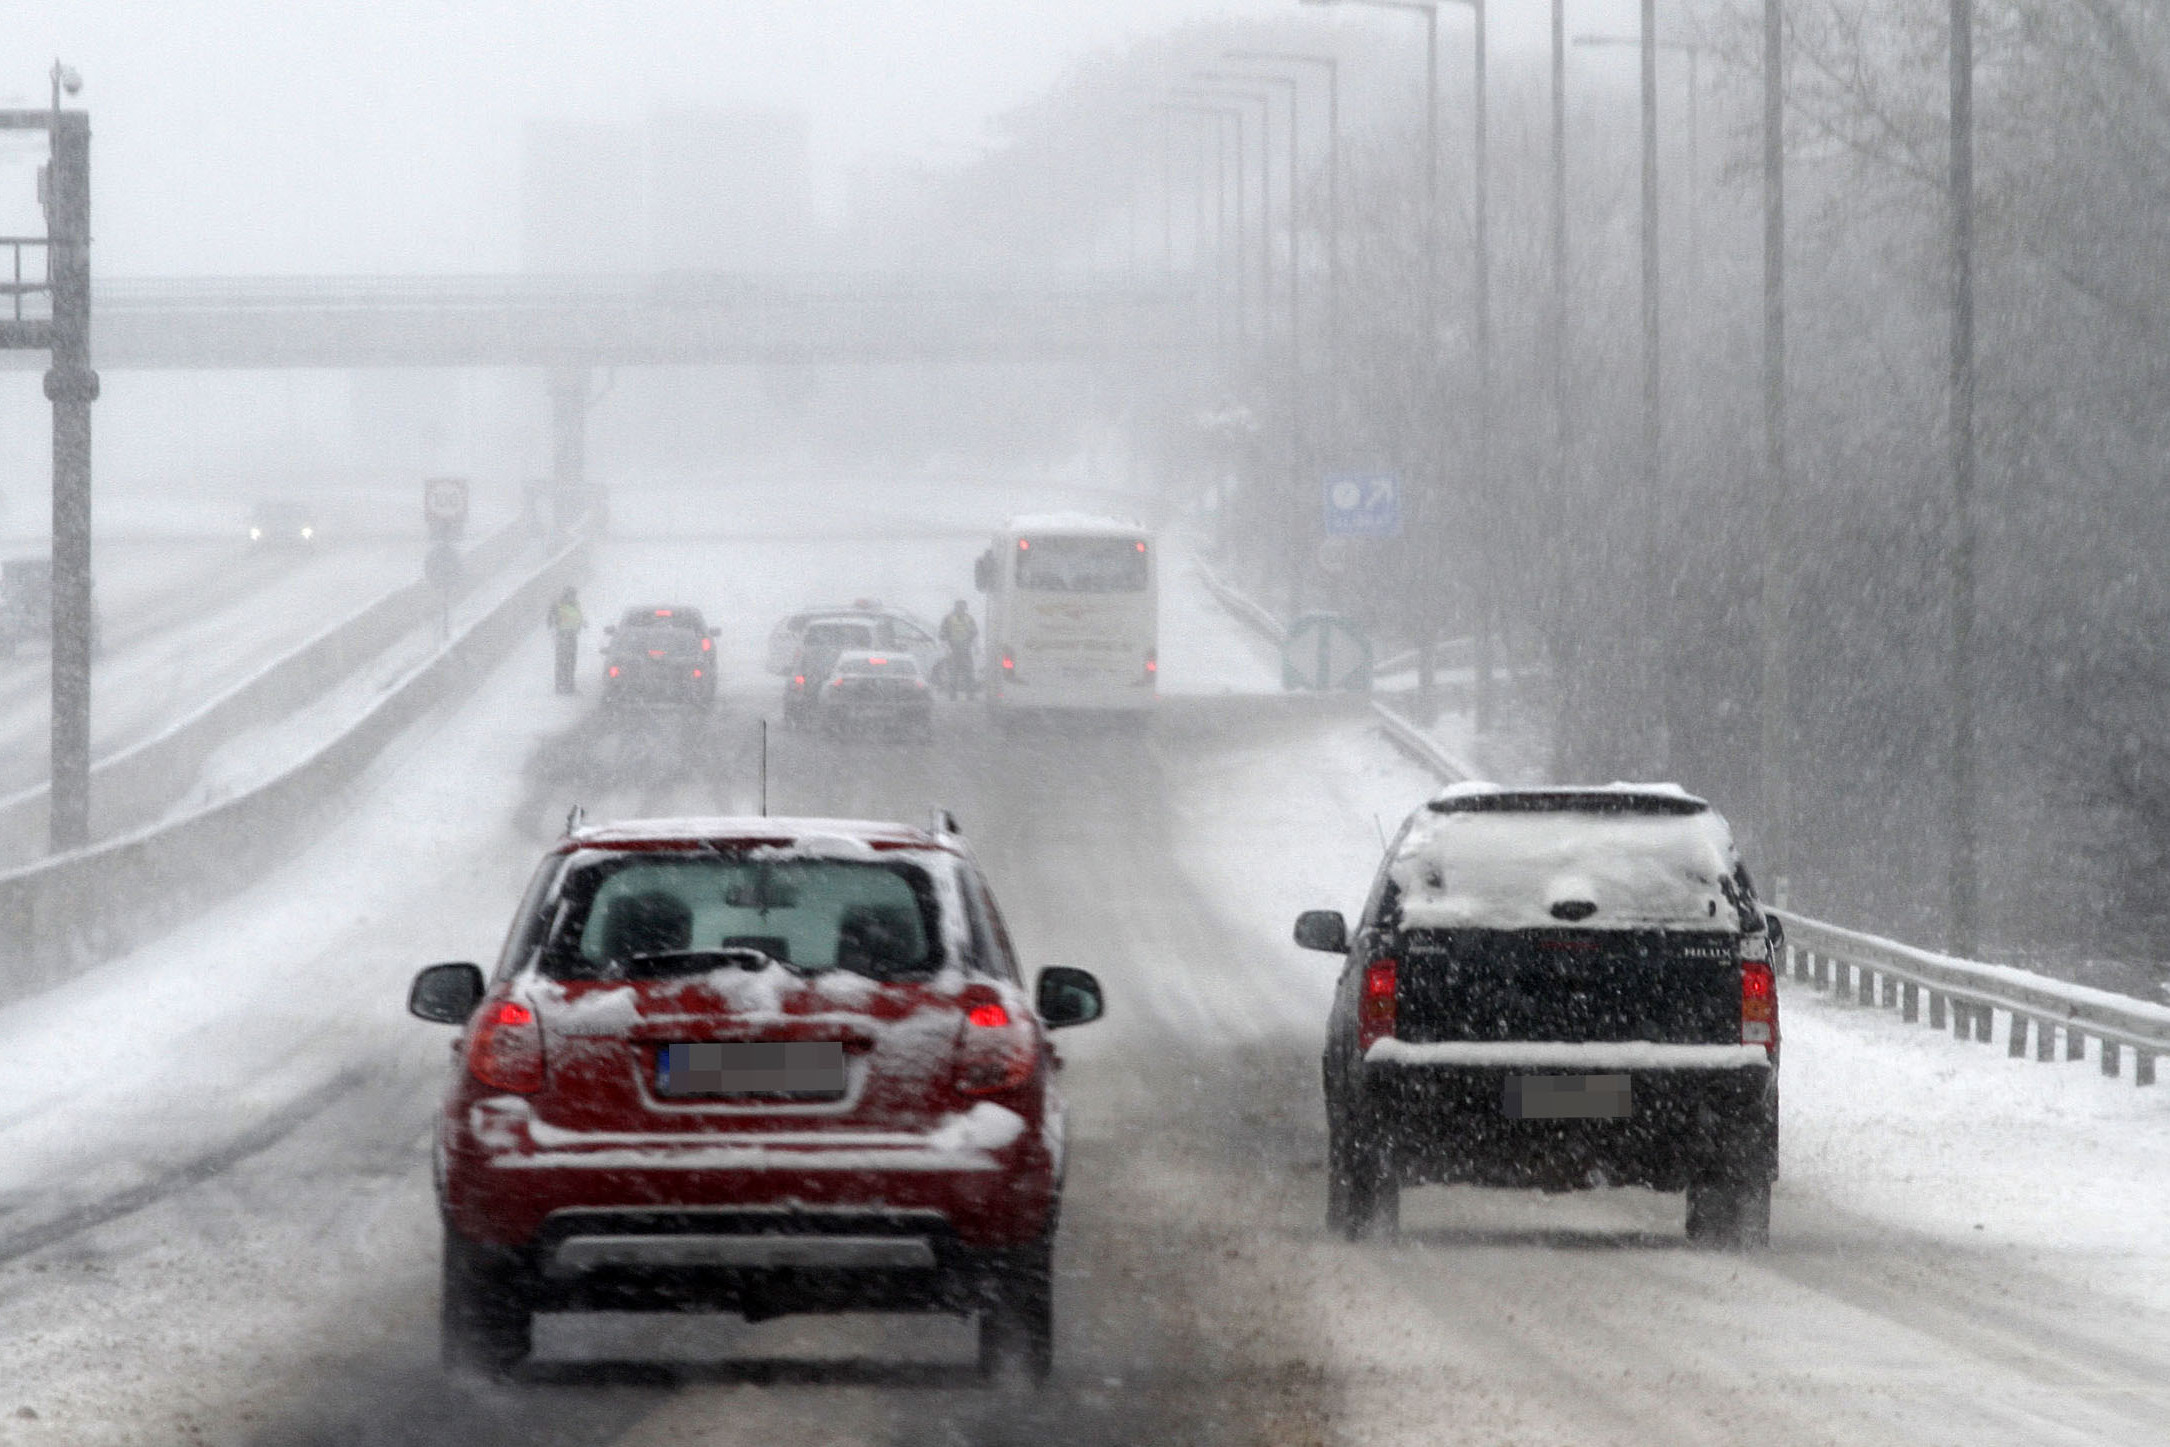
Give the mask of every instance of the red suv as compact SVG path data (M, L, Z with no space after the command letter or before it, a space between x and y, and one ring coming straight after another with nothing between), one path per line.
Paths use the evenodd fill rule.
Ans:
M1046 1031L1098 1018L1100 986L1084 970L1047 968L1027 994L999 911L965 844L942 815L934 829L838 820L728 819L633 822L571 833L547 854L521 904L493 977L464 962L425 968L409 993L412 1014L466 1029L438 1130L435 1169L444 1227L442 1339L448 1365L504 1372L527 1354L534 1310L734 1310L753 1320L791 1312L926 1309L978 1314L981 1370L1044 1379L1052 1364L1051 1256L1064 1163L1064 1117Z

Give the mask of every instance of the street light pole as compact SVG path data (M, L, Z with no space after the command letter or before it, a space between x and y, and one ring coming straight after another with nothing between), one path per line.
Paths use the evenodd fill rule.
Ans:
M1785 253L1783 96L1784 92L1783 0L1764 0L1763 96L1764 282L1763 387L1764 391L1765 471L1760 758L1761 850L1781 898L1790 856L1790 785L1787 735L1790 722L1789 671L1790 588L1785 393Z
M1439 171L1437 53L1437 9L1442 0L1301 0L1306 4L1326 5L1348 3L1421 14L1425 23L1425 202L1422 223L1423 272L1419 311L1423 364L1428 377L1436 371L1438 356L1437 289L1438 175ZM1418 706L1428 723L1435 706L1435 665L1436 619L1420 599L1418 606L1425 612L1416 625ZM1427 534L1439 519L1444 488L1444 458L1434 446L1432 495L1418 511L1420 533ZM1426 574L1420 566L1412 571L1419 580Z
M1975 618L1974 426L1975 396L1973 65L1971 0L1950 0L1950 137L1949 180L1952 311L1949 394L1950 496L1949 578L1950 598L1950 654L1949 903L1950 917L1949 952L1967 958L1977 944L1975 696L1973 633Z

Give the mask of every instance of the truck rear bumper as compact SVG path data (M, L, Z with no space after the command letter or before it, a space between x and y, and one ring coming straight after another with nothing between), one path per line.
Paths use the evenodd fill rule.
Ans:
M1610 1184L1676 1190L1713 1177L1771 1180L1777 1178L1777 1077L1759 1047L1748 1047L1755 1063L1629 1064L1636 1051L1625 1050L1617 1061L1579 1045L1568 1069L1566 1053L1524 1046L1474 1048L1502 1052L1484 1063L1462 1063L1454 1054L1473 1047L1460 1044L1427 1060L1425 1045L1404 1046L1402 1052L1372 1053L1363 1066L1364 1119L1406 1183L1445 1182L1567 1190ZM1558 1086L1589 1085L1585 1104L1562 1105ZM1739 1047L1641 1046L1641 1051L1734 1051Z

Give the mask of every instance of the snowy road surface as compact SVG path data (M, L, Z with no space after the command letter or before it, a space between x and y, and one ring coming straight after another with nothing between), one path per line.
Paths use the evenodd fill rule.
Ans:
M331 625L419 575L419 541L369 539L331 544L306 552L252 552L241 542L193 540L152 542L124 539L101 543L99 559L103 647L93 666L93 753L100 758L149 737ZM0 795L41 783L48 772L49 669L47 648L29 645L0 664Z
M1566 1197L1432 1188L1407 1195L1401 1244L1353 1247L1325 1235L1317 1045L1333 963L1286 943L1297 907L1356 904L1386 827L1429 787L1345 704L1270 694L1272 670L1196 595L1171 585L1165 620L1170 690L1187 651L1208 695L1249 682L1266 697L1170 697L1148 740L1111 733L993 735L969 708L944 711L933 746L844 745L779 734L771 757L777 810L918 818L936 801L958 812L1004 902L1028 965L1085 965L1108 985L1110 1018L1062 1039L1074 1143L1058 1268L1058 1368L1046 1392L1024 1401L974 1387L969 1328L940 1318L546 1318L527 1380L490 1388L446 1381L435 1367L436 1241L424 1144L449 1037L400 1014L406 978L427 960L488 957L535 852L576 798L593 814L746 809L755 797L753 720L777 701L756 660L770 620L806 597L866 592L937 609L981 545L976 527L903 538L840 526L836 537L741 544L635 540L610 545L589 588L591 614L654 596L701 602L725 623L728 698L706 724L611 728L551 689L539 636L462 709L419 726L353 791L353 812L279 874L123 961L0 1014L0 1443L912 1444L1707 1443L2159 1443L2170 1419L2167 1099L1801 996L1788 998L1784 1160L1770 1253L1750 1258L1685 1250L1679 1199L1629 1191Z

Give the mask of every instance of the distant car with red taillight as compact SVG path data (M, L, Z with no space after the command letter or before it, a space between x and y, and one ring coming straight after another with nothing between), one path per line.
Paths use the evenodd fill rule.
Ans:
M658 703L705 707L712 703L717 693L717 630L707 625L699 609L683 605L650 605L627 609L618 623L606 627L603 647L603 698L607 704Z
M409 1010L465 1031L437 1130L436 1175L444 1228L443 1345L449 1366L506 1371L527 1354L536 1310L723 1310L758 1319L793 1312L924 1309L978 1314L981 1368L1044 1379L1053 1359L1052 1247L1064 1166L1064 1119L1047 1032L1099 1017L1101 989L1086 971L1049 967L1028 992L991 890L946 816L931 830L843 820L723 819L626 823L572 833L547 854L520 906L493 976L468 963L430 966L413 982Z
M833 735L903 735L923 741L932 737L933 702L931 686L910 655L857 651L840 654L821 683L816 716L824 730Z
M1298 945L1344 955L1323 1058L1329 1137L1329 1225L1354 1239L1395 1229L1402 1186L1441 1182L1564 1190L1623 1184L1686 1192L1688 1237L1709 1244L1756 1246L1768 1240L1771 1185L1778 1173L1778 1024L1775 968L1782 926L1760 907L1725 820L1704 801L1667 784L1533 789L1454 785L1411 814L1388 848L1353 934L1339 911L1306 911L1295 924Z

